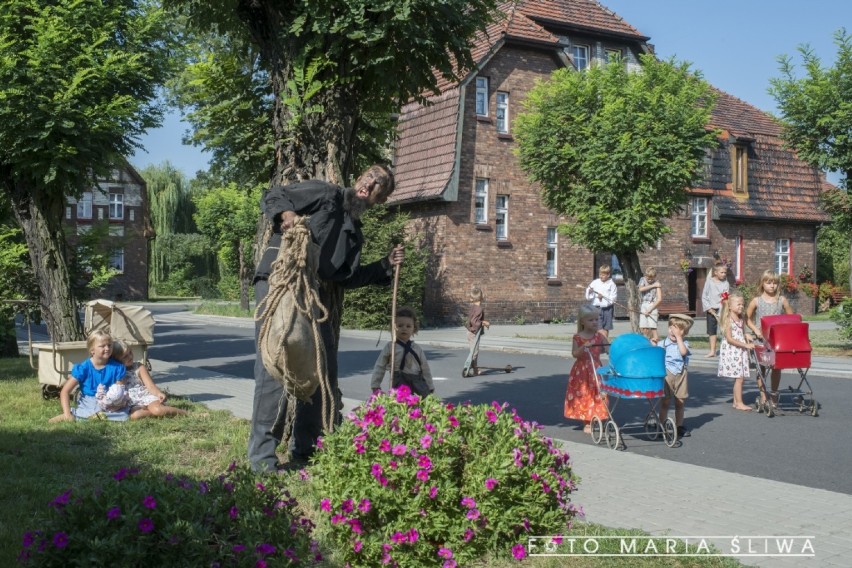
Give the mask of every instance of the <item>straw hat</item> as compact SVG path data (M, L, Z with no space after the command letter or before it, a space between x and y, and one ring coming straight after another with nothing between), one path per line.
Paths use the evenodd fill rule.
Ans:
M694 319L687 315L683 314L679 314L670 314L668 319L680 319L688 324L687 330L691 329L691 328L694 323Z

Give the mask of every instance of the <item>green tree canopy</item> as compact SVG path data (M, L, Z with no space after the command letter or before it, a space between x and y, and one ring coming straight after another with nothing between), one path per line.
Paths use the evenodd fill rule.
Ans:
M769 91L776 99L784 124L784 136L786 141L797 153L801 159L822 170L839 173L841 177L841 188L826 190L822 196L825 209L831 214L838 230L844 234L852 234L852 201L849 197L850 182L848 177L852 171L852 36L842 29L835 33L835 42L838 48L837 59L833 67L823 67L821 61L807 45L799 46L805 77L798 78L796 68L788 56L779 57L781 77L772 79ZM852 262L852 244L848 255ZM848 282L852 288L852 272Z
M376 125L390 132L390 116L406 101L436 88L441 77L454 77L459 68L472 68L471 39L498 16L498 0L360 0L296 0L285 2L274 0L165 0L165 4L183 11L193 29L216 32L250 40L254 44L269 75L273 97L272 125L274 130L276 181L317 178L344 184L356 173L356 156L364 152L356 147L360 130ZM377 133L369 140L387 142L388 138Z
M192 129L184 141L202 147L211 153L211 171L217 176L239 184L267 184L274 174L273 95L268 72L263 66L257 51L248 41L235 35L199 34L184 51L188 54L188 63L176 80L170 84L171 99L181 108Z
M24 233L40 292L40 307L53 340L77 339L81 333L68 275L66 246L61 228L66 196L78 194L138 146L138 137L147 129L161 124L161 112L156 102L156 91L168 75L170 38L164 13L148 0L4 0L0 5L0 169L0 187L11 199L16 220Z
M687 190L696 180L705 150L717 143L715 133L707 127L714 98L712 90L686 63L656 60L652 55L641 55L641 71L632 72L620 61L578 72L565 69L556 71L551 78L536 85L525 102L525 111L516 120L514 134L517 141L521 166L532 180L540 183L544 205L571 219L559 229L574 241L596 252L612 252L616 254L625 273L632 307L638 306L635 284L641 275L638 254L670 230L663 222L681 208L688 198Z
M219 259L220 265L220 273L233 274L239 279L241 308L245 310L249 308L248 290L251 284L254 268L252 247L254 243L258 216L258 203L262 189L260 185L245 191L232 183L222 187L217 187L201 193L193 198L198 210L194 217L199 231L210 239Z

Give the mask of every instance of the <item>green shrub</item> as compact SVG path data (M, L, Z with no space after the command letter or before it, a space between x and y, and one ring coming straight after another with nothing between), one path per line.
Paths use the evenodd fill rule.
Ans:
M424 314L422 306L427 254L416 240L410 236L406 237L406 225L409 218L407 214L391 213L386 206L378 206L369 210L362 218L365 243L360 262L364 265L374 262L388 255L396 243L402 242L405 246L405 260L401 267L397 306L412 306L419 315L422 322L428 320L428 314ZM360 329L380 329L389 327L392 301L392 286L367 286L347 290L344 297L343 326Z
M565 534L575 513L568 494L575 488L568 455L539 433L540 426L522 420L514 410L508 412L506 405L445 405L432 396L421 400L404 387L371 399L335 432L322 440L312 468L313 480L330 534L344 561L353 566L379 566L385 563L408 567L465 565L487 553L522 558L525 554L525 535Z
M19 560L22 564L42 567L87 566L291 566L319 559L316 545L311 539L312 523L298 514L298 503L281 487L279 478L259 478L246 467L236 468L233 463L227 473L209 481L196 482L172 476L139 475L136 470L120 469L108 484L91 493L78 494L70 488L51 501L45 522L40 529L25 533Z
M833 321L837 323L839 328L838 331L839 335L845 339L852 340L852 298L847 298L831 311L830 316Z

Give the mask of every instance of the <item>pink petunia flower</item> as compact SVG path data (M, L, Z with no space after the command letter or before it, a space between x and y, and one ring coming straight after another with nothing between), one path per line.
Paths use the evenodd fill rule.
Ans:
M395 455L399 456L404 455L407 451L407 447L403 444L398 444L393 447L392 452Z
M109 509L107 513L107 516L108 520L113 520L117 519L121 517L121 509L118 507L114 507L110 509Z
M438 490L437 486L432 486L429 491L429 495L430 499L434 499L437 496Z
M362 499L359 504L358 507L359 511L366 513L370 511L371 507L371 503L369 499Z
M416 477L419 481L423 482L428 481L429 477L429 471L426 469L419 469L416 474Z
M143 533L149 533L154 530L154 525L153 521L149 518L141 518L138 524L138 530Z
M60 549L64 549L68 545L69 541L68 534L62 531L59 531L54 534L52 542L55 548Z
M465 497L461 500L460 504L465 507L469 509L471 509L476 507L476 503L474 499L470 497Z
M512 553L515 559L521 560L526 557L526 550L522 544L518 543L512 547Z
M391 448L390 440L386 439L382 439L379 445L379 450L383 452L389 452Z
M153 496L147 495L143 500L143 506L146 508L151 509L155 509L157 505L156 500Z
M499 483L497 479L491 478L487 478L485 481L485 486L488 491L492 491L498 484Z
M325 498L321 500L321 510L328 512L330 512L332 508L331 505L330 499L326 498Z
M360 540L356 540L354 544L353 545L353 551L357 553L358 553L362 550L363 544Z
M497 421L497 417L496 415L493 411L489 410L485 413L487 418L490 423L496 423Z
M450 549L442 547L438 549L438 556L445 559L450 559L453 557L453 553Z

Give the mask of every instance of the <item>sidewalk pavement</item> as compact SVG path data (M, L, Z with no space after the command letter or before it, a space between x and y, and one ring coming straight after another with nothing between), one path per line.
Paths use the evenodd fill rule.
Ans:
M852 549L852 495L811 488L594 446L562 441L581 480L573 501L583 507L585 520L611 527L639 529L656 536L718 537L713 542L728 542L735 537L740 537L740 554L749 552L743 542L752 537L754 555L738 558L743 564L768 567L807 566L841 567L850 565L849 553ZM186 396L211 408L231 411L236 417L250 419L254 385L252 380L153 359L154 381L173 395ZM494 325L489 331L482 350L501 350L570 357L568 345L575 330L574 324ZM810 537L814 557L764 556L763 536ZM417 334L418 343L451 348L467 348L464 328L424 329ZM834 376L852 377L849 360L820 356L813 365ZM252 322L229 318L180 314L184 317L251 328ZM375 339L377 332L343 330L343 336ZM618 322L613 336L629 331L629 324ZM345 398L345 413L362 402ZM693 359L699 365L715 366L715 360ZM702 322L696 322L695 334L703 333ZM719 535L731 537L719 541Z

